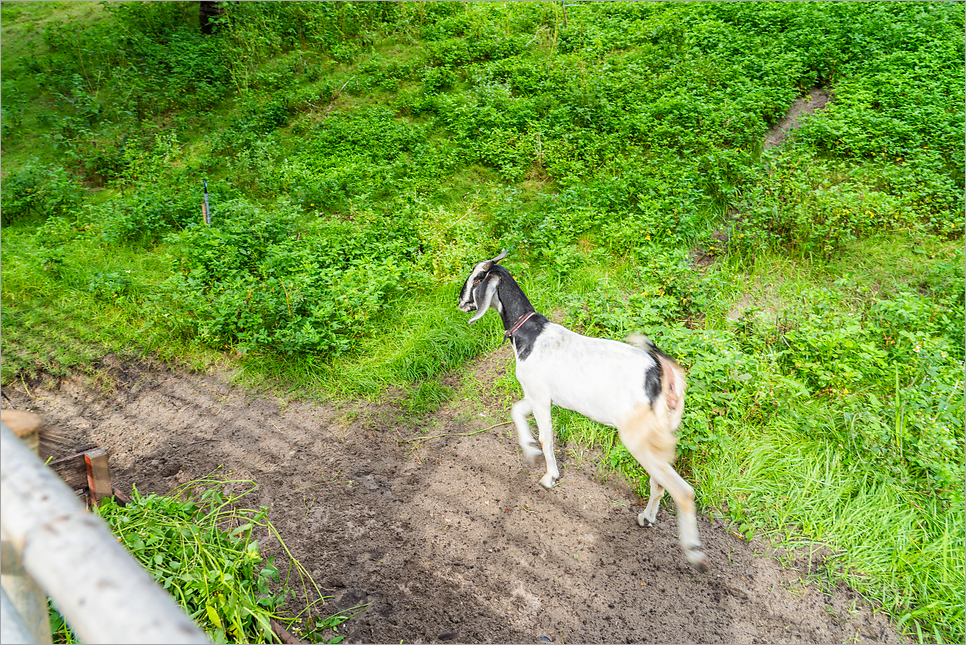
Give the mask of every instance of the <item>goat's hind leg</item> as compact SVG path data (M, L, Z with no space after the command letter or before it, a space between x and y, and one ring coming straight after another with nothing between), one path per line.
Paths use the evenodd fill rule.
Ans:
M637 458L651 475L652 479L657 479L658 485L666 488L674 500L677 508L680 543L686 557L691 564L704 571L707 567L705 554L699 550L701 545L697 529L694 500L694 490L673 468L669 463L657 459L645 457L645 459Z
M686 557L691 564L702 570L706 569L706 556L699 550L701 545L697 529L694 500L694 490L672 467L667 458L653 448L648 432L656 431L647 424L634 428L619 428L620 437L625 446L651 476L651 497L645 511L638 516L638 523L643 526L642 518L650 523L655 520L660 499L665 488L671 495L677 508L680 543Z
M537 459L542 453L531 433L527 417L533 410L533 406L529 399L525 398L513 404L511 411L511 417L514 422L517 431L519 444L528 463L534 465Z
M657 480L655 476L650 476L650 495L648 503L644 511L638 515L637 521L639 525L643 527L647 524L653 524L656 520L660 502L664 494L665 489Z

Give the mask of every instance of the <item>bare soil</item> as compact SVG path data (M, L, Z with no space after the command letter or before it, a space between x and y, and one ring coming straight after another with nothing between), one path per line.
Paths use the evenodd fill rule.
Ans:
M815 86L809 90L806 95L795 100L784 118L779 121L767 132L764 145L765 149L781 145L791 132L801 127L801 122L804 117L818 110L824 109L832 99L832 93L827 89L819 86Z
M673 503L666 497L656 526L641 529L635 522L642 501L626 483L598 468L598 454L574 445L557 445L563 479L552 491L543 490L536 481L543 472L524 463L509 424L474 433L509 420L506 396L494 382L514 365L507 346L446 377L457 395L435 413L417 418L405 412L392 392L377 401L305 402L233 386L227 374L187 374L156 363L111 361L102 368L113 384L93 390L81 376L5 387L15 406L40 413L63 447L95 442L108 451L117 488L162 493L218 468L255 481L259 489L244 501L270 507L269 516L290 549L329 596L322 614L366 604L366 609L342 626L348 642L407 642L622 643L626 642L763 643L903 642L887 618L849 588L820 589L814 583L818 556L791 556L792 568L783 568L763 543L740 538L721 520L699 513L699 529L710 566L705 574L690 567L678 547ZM262 552L285 561L277 540L262 539Z

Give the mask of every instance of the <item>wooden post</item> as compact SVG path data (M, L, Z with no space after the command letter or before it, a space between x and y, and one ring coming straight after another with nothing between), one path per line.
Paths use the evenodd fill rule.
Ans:
M86 491L88 500L99 505L104 497L113 495L118 504L123 506L130 502L129 498L120 491L114 489L110 473L108 457L105 451L97 447L93 447L66 457L58 459L49 463L50 468L73 490L81 494Z
M88 486L91 503L99 506L102 499L111 496L113 492L107 454L103 449L95 448L84 453Z
M38 641L30 631L19 611L4 589L0 588L0 643L30 643Z
M51 643L52 639L47 604L47 595L32 577L25 571L21 556L6 532L0 527L0 583L6 595L23 622L23 627L30 632L32 642L43 643ZM0 411L0 422L12 431L35 455L38 450L42 419L37 415L26 411L9 409Z
M0 568L3 572L0 576L0 584L23 622L23 626L29 631L34 643L52 643L52 636L48 611L47 595L34 579L26 571L21 557L12 540L2 528L0 528Z
M40 416L23 410L7 409L0 411L0 420L36 454L39 447L39 436L42 425L42 420Z
M208 189L206 180L203 180L204 188L204 200L202 208L203 219L207 227L211 225L211 215L210 211Z

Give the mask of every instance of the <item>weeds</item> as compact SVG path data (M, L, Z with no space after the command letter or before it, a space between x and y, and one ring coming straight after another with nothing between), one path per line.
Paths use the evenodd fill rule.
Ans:
M291 591L289 586L279 584L279 572L271 557L266 558L261 555L255 533L261 530L281 540L267 516L267 507L256 510L239 507L239 502L254 489L254 482L213 476L184 483L166 495L142 495L134 487L131 504L121 507L108 497L95 510L127 549L178 602L215 643L263 643L280 642L271 625L272 619L291 624L307 625L311 634L320 637L327 629L329 644L341 641L336 627L352 616L342 613L324 617L310 611L313 606L325 601L318 588L303 588L306 606L302 613L294 617L283 616ZM56 642L75 642L72 633L52 606L51 622ZM303 579L306 573L281 543L286 554Z
M744 533L793 524L804 539L828 541L849 581L882 601L905 631L921 639L962 641L963 358L963 3L582 3L565 11L556 3L235 3L208 37L200 33L192 3L125 3L83 10L48 3L4 4L3 81L4 192L3 381L97 368L106 353L149 353L188 364L237 361L253 379L283 378L316 390L371 397L392 384L407 392L404 405L419 415L451 396L439 378L499 342L498 323L486 318L469 333L452 302L463 272L488 253L510 248L509 266L538 307L585 333L618 339L640 327L689 368L688 408L680 439L680 463L707 504L727 504ZM833 100L778 147L763 151L762 138L793 101L818 83L832 91ZM606 429L563 414L560 436L605 447L607 463L644 489L638 468ZM211 185L212 227L200 223L200 180Z

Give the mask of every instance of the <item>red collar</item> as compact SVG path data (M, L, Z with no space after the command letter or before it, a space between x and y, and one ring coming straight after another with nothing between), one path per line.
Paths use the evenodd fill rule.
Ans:
M510 329L505 332L504 339L502 344L505 344L506 340L508 339L522 327L532 316L536 315L536 311L532 311L520 317L515 325Z

